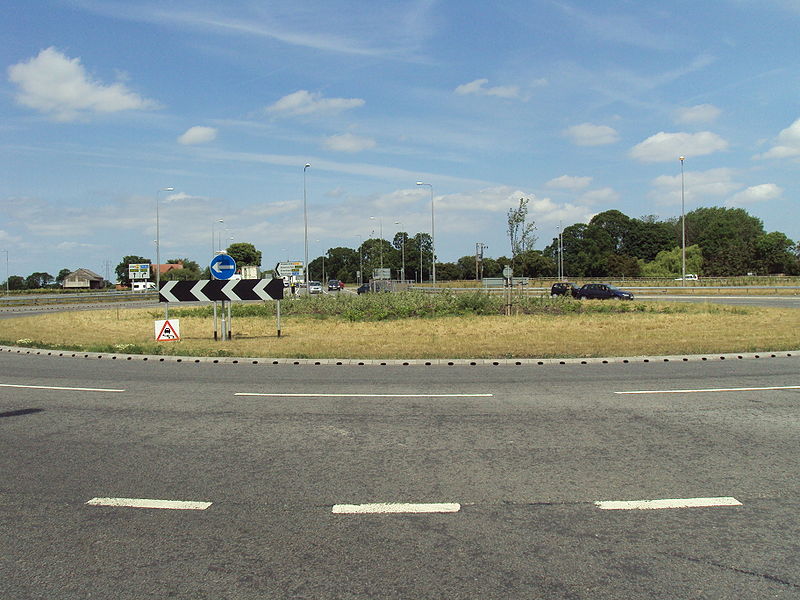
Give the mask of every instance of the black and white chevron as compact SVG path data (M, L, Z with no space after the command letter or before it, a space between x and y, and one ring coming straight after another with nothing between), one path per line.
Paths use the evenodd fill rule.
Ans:
M254 300L281 300L284 296L284 288L283 279L271 279L233 280L168 281L160 283L159 302L219 301Z

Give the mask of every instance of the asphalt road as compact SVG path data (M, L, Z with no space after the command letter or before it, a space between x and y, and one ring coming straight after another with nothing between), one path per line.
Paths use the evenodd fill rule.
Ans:
M237 599L264 598L497 598L597 599L644 598L800 598L800 435L800 356L744 360L478 367L260 365L93 360L3 353L0 364L0 598L136 598ZM595 502L710 498L713 506L607 511ZM204 509L136 508L86 504L103 498L205 502ZM408 503L436 513L348 514L349 509L375 503Z

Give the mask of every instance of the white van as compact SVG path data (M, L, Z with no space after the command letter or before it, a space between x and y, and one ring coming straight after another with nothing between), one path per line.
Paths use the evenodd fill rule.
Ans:
M156 286L155 282L147 281L137 281L132 283L132 291L140 291L155 290Z

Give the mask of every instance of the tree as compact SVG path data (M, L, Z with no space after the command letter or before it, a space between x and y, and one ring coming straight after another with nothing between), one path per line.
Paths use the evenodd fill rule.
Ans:
M608 234L612 252L622 252L628 238L631 234L633 227L631 219L618 210L610 210L596 214L590 221L588 225L602 229Z
M772 232L762 235L755 239L754 246L755 272L762 274L775 274L779 273L794 274L798 271L798 258L793 254L794 242L781 232Z
M26 277L25 284L27 289L38 289L43 288L53 281L53 276L48 273L42 272L35 272Z
M16 275L12 275L8 277L7 284L8 290L22 290L26 289L26 283L24 278L20 276Z
M508 232L511 248L513 265L517 255L534 245L537 238L532 234L535 229L535 222L526 223L529 199L520 198L518 207L509 209L507 214L508 222Z
M123 257L121 262L115 267L115 273L119 282L123 285L130 286L130 281L128 271L128 265L133 264L140 264L151 263L150 259L138 256L130 255Z
M671 250L659 252L654 261L646 263L642 260L639 261L642 276L648 277L674 278L682 275L682 247L676 247ZM687 273L701 274L703 263L703 255L699 245L694 245L686 248L686 265Z
M160 279L166 281L184 281L197 280L201 279L201 270L198 263L187 258L177 258L173 259L169 259L166 264L182 264L182 268L178 269L172 269L160 275Z
M67 276L73 271L67 268L62 268L59 272L55 279L56 283L63 286L64 281Z
M237 267L242 266L261 266L262 255L261 251L258 251L253 244L247 243L234 243L227 248L226 253L233 258L237 265Z
M685 215L686 225L687 244L697 245L702 247L704 274L714 276L726 276L741 275L753 270L756 262L755 253L755 240L765 233L760 219L750 216L744 209L738 208L707 207L697 209Z

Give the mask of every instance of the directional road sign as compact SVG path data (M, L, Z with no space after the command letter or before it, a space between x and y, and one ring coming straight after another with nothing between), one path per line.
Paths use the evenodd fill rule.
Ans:
M210 264L210 270L213 277L219 280L227 280L236 272L236 265L235 261L231 256L224 254L220 254L213 258Z
M270 300L281 300L284 296L284 287L282 279L260 279L258 280L237 280L227 281L221 280L171 281L161 282L160 286L159 302L167 302L205 301Z
M279 276L284 277L289 277L293 276L298 277L302 277L304 270L304 265L303 261L287 261L285 262L279 262L276 266L276 271Z

